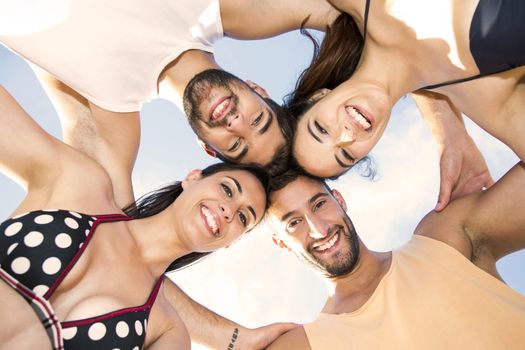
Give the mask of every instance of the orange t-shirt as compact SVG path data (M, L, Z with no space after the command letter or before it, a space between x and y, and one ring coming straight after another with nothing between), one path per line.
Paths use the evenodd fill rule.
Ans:
M440 241L415 235L410 242L393 252L391 267L368 301L355 312L340 314L322 314L313 322L304 326L310 344L313 349L402 349L435 350L456 349L525 349L525 297L477 267L455 249Z

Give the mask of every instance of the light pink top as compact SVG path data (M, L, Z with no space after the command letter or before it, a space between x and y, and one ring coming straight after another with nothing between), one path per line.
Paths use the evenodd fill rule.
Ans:
M525 349L525 298L500 281L478 268L456 250L442 242L420 236L414 236L410 242L393 253L391 268L369 300L357 311L345 314L321 314L318 319L304 327L312 349L348 350L355 349L401 349L405 350L484 349Z
M140 110L141 104L149 100L157 94L157 83L159 75L165 67L182 53L190 49L196 49L213 52L212 44L223 36L218 0L68 0L68 10L63 20L57 21L50 26L22 35L0 35L0 41L11 49L52 74L95 104L110 111L127 112Z

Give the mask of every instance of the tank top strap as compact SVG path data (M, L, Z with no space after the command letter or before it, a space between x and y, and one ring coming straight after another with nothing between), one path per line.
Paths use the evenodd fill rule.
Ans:
M370 0L366 0L364 15L364 19L363 36L363 41L365 41L366 40L367 30L368 16L369 14Z

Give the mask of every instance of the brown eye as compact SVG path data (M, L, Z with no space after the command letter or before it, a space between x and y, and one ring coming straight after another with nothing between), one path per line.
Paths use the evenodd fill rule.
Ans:
M224 193L230 198L233 196L233 192L229 186L227 184L221 183L221 186Z
M244 227L248 226L247 225L247 218L245 214L243 212L239 211L238 215L239 219Z
M301 219L292 219L287 225L287 230L291 232L293 232L301 222Z
M328 134L327 130L322 127L318 122L314 122L314 124L317 130L322 134Z
M326 202L325 200L322 200L318 202L314 205L314 211L322 207Z

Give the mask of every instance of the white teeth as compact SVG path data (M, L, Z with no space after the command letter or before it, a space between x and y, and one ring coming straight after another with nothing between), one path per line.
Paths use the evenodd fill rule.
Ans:
M216 119L220 118L223 113L227 107L227 106L229 102L229 98L225 98L219 105L217 105L212 114L212 119L216 120Z
M347 113L356 120L357 123L362 126L365 131L371 127L371 123L358 111L354 108L350 106L349 105L346 109Z
M204 215L208 224L212 230L212 232L215 236L218 232L218 226L212 214L209 209L203 206L202 208L201 206L201 211Z
M339 234L337 234L333 236L328 242L314 248L315 250L320 251L324 251L332 247L336 242L338 240Z

